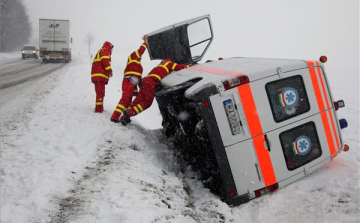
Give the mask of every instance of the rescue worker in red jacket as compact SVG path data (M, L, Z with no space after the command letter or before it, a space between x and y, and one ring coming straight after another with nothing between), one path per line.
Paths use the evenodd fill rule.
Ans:
M111 57L113 46L110 42L106 41L103 45L103 46L97 53L94 59L92 64L91 79L92 83L95 85L96 99L95 112L100 113L104 112L103 111L103 103L105 95L105 85L107 85L110 77L112 77L111 58Z
M122 84L122 96L114 112L111 117L111 121L117 123L119 122L120 115L122 114L123 110L127 108L130 104L133 96L137 95L137 85L142 77L143 68L141 64L141 58L143 54L147 48L146 40L140 47L139 49L130 54L127 61L127 65L124 71L124 78ZM145 37L142 38L145 40Z
M157 66L151 70L147 77L143 79L140 90L137 96L130 106L130 107L123 111L123 115L120 118L120 120L123 125L127 125L131 121L130 117L135 116L150 107L153 101L155 96L156 90L160 85L163 78L168 75L173 71L177 71L189 67L188 65L182 64L178 64L173 62L169 59L165 59Z

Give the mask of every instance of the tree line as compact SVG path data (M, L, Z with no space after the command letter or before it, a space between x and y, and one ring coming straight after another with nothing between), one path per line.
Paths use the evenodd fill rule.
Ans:
M26 8L22 0L0 0L0 52L6 52L16 50L23 45L28 43L32 32L32 28Z

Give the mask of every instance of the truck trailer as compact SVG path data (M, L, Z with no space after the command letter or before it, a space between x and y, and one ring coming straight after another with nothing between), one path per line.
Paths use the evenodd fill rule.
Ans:
M70 24L69 20L49 19L39 19L39 44L40 56L43 60L44 63L50 62L50 61L67 62L71 61L71 47L70 45L72 41L70 37Z

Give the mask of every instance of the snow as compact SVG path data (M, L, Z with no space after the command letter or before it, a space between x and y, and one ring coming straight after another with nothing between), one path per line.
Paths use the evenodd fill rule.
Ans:
M309 176L272 194L251 201L238 207L230 207L222 202L199 182L191 171L183 174L172 149L168 147L159 129L151 130L140 126L142 121L136 119L126 127L108 121L117 102L119 94L120 75L115 76L107 88L104 114L93 113L94 87L88 80L90 65L86 59L77 58L66 67L41 80L37 88L27 93L29 98L18 104L2 107L1 137L1 214L2 222L240 222L282 222L286 221L299 222L357 222L359 218L359 181L358 126L344 130L345 141L352 147L348 153L342 153L333 161ZM147 118L159 116L155 111L144 113ZM348 111L344 117L356 118ZM11 116L4 115L10 112Z
M0 52L0 64L1 62L2 66L5 61L9 61L9 59L16 59L14 58L18 59L21 55L19 51L19 53L10 53Z
M162 14L163 7L154 8L156 16L148 17L148 24L144 17L134 18L131 22L140 26L129 37L121 32L96 35L98 41L93 44L92 52L106 39L111 36L115 43L113 62L114 75L106 89L105 112L101 114L93 113L95 98L94 88L89 79L91 65L84 43L74 44L75 52L73 62L42 79L19 85L13 89L1 89L1 223L50 222L97 223L126 222L170 222L174 223L209 222L350 222L360 222L360 192L359 87L358 33L354 35L352 22L342 23L354 20L354 5L358 7L357 1L349 1L349 6L340 6L335 2L306 0L289 5L285 0L273 5L229 1L230 5L210 1L208 10L201 8L207 1L192 2L185 0L176 12L166 11ZM321 53L326 53L330 60L325 65L334 100L344 99L346 106L338 111L339 118L346 118L350 126L342 131L343 141L350 146L350 150L341 154L312 174L269 195L264 196L237 207L230 207L205 188L190 169L182 173L176 152L166 141L161 132L161 118L155 101L150 109L138 116L126 127L110 122L110 117L121 95L121 79L127 55L141 44L141 35L169 24L208 13L212 16L215 33L214 43L206 54L211 60L218 57L243 56L277 57L316 60ZM113 16L118 15L119 21L126 21L129 2L108 1L116 7L108 7L108 16L96 18L92 13L99 7L90 1L77 17L68 12L75 35L79 40L86 29L76 32L77 24L87 24L85 19L92 19L93 33L108 21L112 21L106 28L116 24ZM314 34L302 40L292 25L296 21L303 30L310 21L320 27L318 31L311 29ZM268 31L280 22L280 27L292 30L285 36L288 41L277 40L279 33L274 32L265 39L260 29ZM331 18L337 6L339 10L334 24L321 24L313 17L314 7L322 15ZM51 16L43 12L35 18L40 3L36 0L28 0L30 16L34 16L34 25L40 19ZM249 16L255 11L264 16L267 28L260 26L261 21ZM291 17L307 11L311 12L303 23ZM6 54L1 53L2 62L16 58L19 52ZM145 72L154 65L146 56L143 63ZM234 22L237 27L246 26L248 31L234 33ZM282 14L270 13L268 8L275 10L278 5ZM230 18L242 18L230 20L229 24L224 21L226 10ZM337 26L344 34L330 35ZM143 8L139 8L140 14L147 14L147 2ZM246 15L251 26L245 24L242 14ZM169 9L175 7L174 3L165 1ZM241 39L235 48L234 35ZM324 42L319 41L325 35L332 36ZM167 22L161 18L172 18ZM43 2L43 7L51 3ZM156 0L157 5L164 3ZM76 1L74 8L80 4Z

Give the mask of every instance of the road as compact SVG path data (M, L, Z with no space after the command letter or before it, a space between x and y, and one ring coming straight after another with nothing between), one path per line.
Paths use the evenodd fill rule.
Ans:
M48 63L46 64L42 63L42 60L30 59L24 60L20 59L16 59L12 59L4 60L0 61L0 90L7 88L13 87L20 84L33 80L37 79L53 72L57 70L66 65L65 63Z
M68 64L62 63L50 63L44 64L41 60L31 59L23 60L20 58L7 58L0 61L0 100L1 122L4 124L11 121L14 117L19 115L19 111L25 107L30 105L34 102L34 98L41 87L42 88L48 82L56 81L56 75L49 75ZM50 78L43 78L48 77Z

